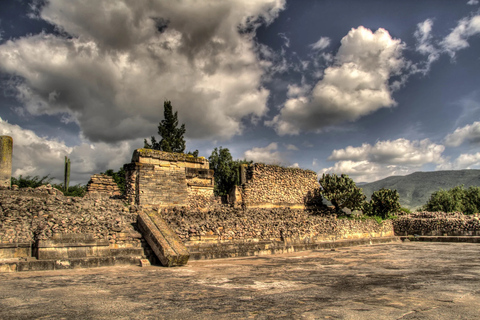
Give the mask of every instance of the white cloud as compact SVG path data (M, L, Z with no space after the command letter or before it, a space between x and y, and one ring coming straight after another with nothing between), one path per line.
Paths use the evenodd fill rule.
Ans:
M311 48L315 50L322 50L329 46L331 41L330 38L326 37L321 37L318 41L310 45Z
M450 170L473 169L480 169L480 152L473 154L461 154L452 162L447 162L440 164L436 167L436 170Z
M460 145L467 141L472 144L476 144L480 143L480 122L477 121L472 124L464 126L465 127L458 128L452 133L447 135L445 138L445 145L453 147L461 146Z
M469 0L467 3L467 5L476 5L480 2L477 0Z
M13 139L12 175L17 178L19 175L28 176L42 176L49 175L54 178L57 183L63 181L64 172L64 157L67 156L71 159L71 184L86 183L92 174L101 172L110 169L118 170L124 164L130 162L132 153L134 149L132 145L139 145L142 141L126 142L110 145L103 143L90 144L86 143L72 147L67 146L64 142L46 137L40 137L30 130L24 129L17 125L10 124L0 118L0 135L10 135Z
M450 34L445 37L441 44L445 51L449 53L453 57L455 56L455 52L468 47L469 45L468 41L467 41L469 37L476 35L480 33L480 15L476 15L468 18L461 19L458 23L456 27L452 30Z
M267 146L262 148L258 147L255 147L250 150L245 151L243 158L256 162L270 164L281 164L283 161L281 153L277 151L278 147L278 144L273 142Z
M378 29L375 33L361 26L356 29L352 29L341 41L341 46L335 57L333 65L325 69L324 76L315 86L309 95L300 96L289 98L285 103L279 114L265 124L273 126L279 135L293 135L298 134L302 131L319 131L326 127L338 124L347 121L354 121L361 117L384 107L391 107L395 105L389 85L389 80L392 75L399 75L405 63L401 54L405 46L400 40L393 39L385 29Z
M422 165L426 163L438 163L442 161L441 155L446 147L433 143L427 139L419 141L412 141L401 138L396 140L377 141L375 145L364 144L360 147L355 147L349 146L343 149L334 150L328 159L329 161L352 160L356 161L365 160L372 162L384 164L405 165Z
M143 2L95 0L73 1L50 0L39 10L39 17L53 24L66 35L38 34L6 42L0 46L0 70L18 77L14 86L26 111L32 114L67 115L78 123L85 137L92 141L114 142L151 136L162 117L164 99L171 100L182 123L186 123L188 138L218 138L227 139L242 132L242 121L262 117L267 110L266 104L269 93L262 85L262 77L271 64L258 58L260 47L254 42L254 33L259 24L272 22L285 5L285 0L235 1L174 1L164 0Z
M297 146L296 148L296 146L292 144L287 144L289 145L286 145L287 150L296 151L298 151L299 150Z
M438 60L440 53L440 49L436 48L433 42L431 33L433 24L433 19L427 19L422 22L417 24L417 29L414 34L417 42L416 46L416 50L422 54L428 56L425 67L424 67L417 71L421 72L425 74L429 71L431 63Z
M321 170L318 174L329 172L340 174L343 173L351 175L354 180L358 182L368 182L377 180L392 175L404 175L416 171L424 165L431 163L440 165L446 162L442 155L445 146L433 143L427 139L418 141L412 141L405 139L392 140L379 141L373 146L366 143L359 147L355 147L349 146L343 149L334 150L328 159L331 161L337 161L334 166Z

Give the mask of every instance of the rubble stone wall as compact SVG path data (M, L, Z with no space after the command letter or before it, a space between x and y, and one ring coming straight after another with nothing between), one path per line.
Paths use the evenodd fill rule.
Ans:
M92 234L94 239L105 240L114 246L130 245L134 243L140 244L141 235L135 230L137 212L131 212L123 201L108 198L74 197L65 197L60 193L55 192L56 189L43 186L35 189L27 188L16 191L6 190L0 190L0 243L20 243L35 242L39 240L47 240L59 233Z
M113 179L113 177L101 174L95 174L91 176L90 180L87 185L87 193L94 194L110 196L120 196L121 193L117 185Z
M246 169L246 181L240 188L240 192L241 196L236 196L237 199L241 199L243 205L248 208L268 208L277 207L304 208L308 203L309 199L313 198L319 188L319 183L317 179L317 175L314 171L295 168L287 168L274 165L257 164L249 165Z
M213 170L209 170L209 162L204 158L197 158L190 155L178 153L170 153L156 150L146 149L139 149L134 151L131 163L124 166L126 173L126 197L129 204L148 207L185 206L207 206L214 198L213 191L214 183Z
M393 221L395 235L400 236L414 235L427 236L480 236L480 219L478 215L465 215L462 213L424 212L420 212L407 215L403 215Z
M184 208L161 208L161 215L168 222L170 226L184 242L207 241L261 241L266 240L291 241L325 241L379 237L388 237L393 236L392 222L387 220L380 224L373 220L338 219L334 216L324 216L303 210L284 208L259 208L245 209L225 207L220 207L209 211L191 210Z

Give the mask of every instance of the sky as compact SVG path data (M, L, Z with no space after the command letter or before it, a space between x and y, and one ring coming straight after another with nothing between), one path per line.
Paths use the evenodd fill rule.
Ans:
M130 161L134 150L143 147L143 140L157 134L158 123L163 119L163 102L169 99L186 129L187 151L199 150L200 156L208 157L215 147L228 148L234 158L314 170L319 173L346 173L357 182L371 182L390 176L425 171L480 168L480 5L478 0L415 0L396 1L374 0L226 0L157 0L141 1L119 0L0 0L0 134L14 137L13 176L50 176L62 181L65 155L71 159L71 184L85 184L92 174L119 168Z

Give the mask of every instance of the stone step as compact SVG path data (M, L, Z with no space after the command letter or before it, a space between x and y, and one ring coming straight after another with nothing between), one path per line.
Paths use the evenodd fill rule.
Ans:
M176 234L161 217L160 214L154 211L148 211L144 212L139 212L138 217L138 226L144 237L160 261L162 265L168 267L185 265L188 261L189 257L189 253L187 249L183 244Z

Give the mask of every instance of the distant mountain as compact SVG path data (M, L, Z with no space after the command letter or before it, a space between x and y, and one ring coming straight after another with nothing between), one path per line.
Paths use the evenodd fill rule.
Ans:
M370 183L359 185L369 200L373 192L382 188L392 189L396 189L400 196L400 202L402 206L411 209L416 209L424 204L429 200L432 193L440 189L449 189L458 185L464 185L466 189L471 186L480 186L480 170L452 170L450 171L416 172L405 176L393 176Z

